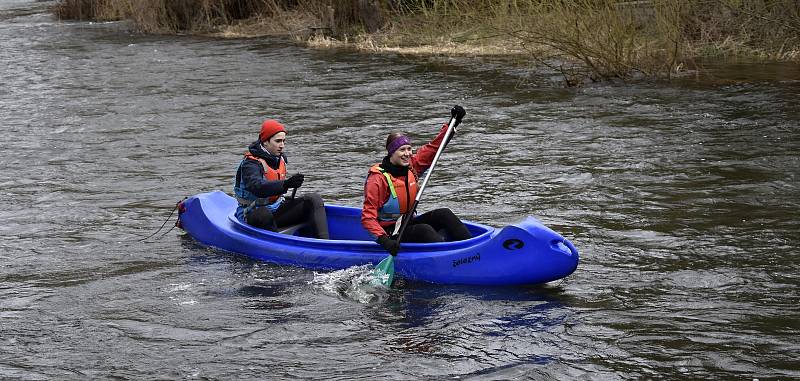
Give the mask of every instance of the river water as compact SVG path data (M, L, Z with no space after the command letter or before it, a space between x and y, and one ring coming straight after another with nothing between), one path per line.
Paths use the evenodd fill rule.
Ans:
M712 76L668 84L602 84L566 90L553 77L492 59L423 58L308 49L274 39L224 39L138 35L115 23L57 22L47 13L48 1L0 0L0 310L0 378L13 380L114 379L674 379L800 379L800 220L800 67L795 64L707 65ZM562 281L542 286L487 288L419 284L401 281L382 297L363 301L347 290L348 272L328 274L253 262L199 245L171 226L170 211L183 196L220 189L230 192L235 168L264 117L276 117L287 124L290 171L307 174L301 192L318 192L330 203L359 206L366 168L381 158L383 141L390 130L407 130L417 143L433 137L454 103L463 105L468 114L433 176L421 208L447 206L464 218L499 227L532 214L575 243L583 259L575 273Z

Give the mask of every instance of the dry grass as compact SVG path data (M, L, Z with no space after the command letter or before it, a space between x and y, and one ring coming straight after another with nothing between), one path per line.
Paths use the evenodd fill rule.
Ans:
M794 0L717 0L702 2L692 2L682 25L684 37L690 45L691 54L704 57L737 58L745 57L772 60L800 61L800 1Z
M87 20L106 21L122 20L126 16L113 0L96 0L92 1L82 0L61 0L53 6L53 11L55 15L61 19Z
M280 0L60 0L54 7L54 13L62 19L101 20L116 20L127 19L132 20L139 31L147 33L170 33L181 32L204 33L219 33L224 35L289 33L297 29L307 29L308 24L320 23L321 1L304 2L304 6L286 6L294 1Z
M266 19L262 17L254 17L243 20L238 20L228 25L224 25L218 26L216 31L210 34L215 36L231 38L271 36L285 36L292 37L296 39L305 40L310 37L309 25L319 25L320 21L313 14L293 10L281 11L281 17L274 19Z
M561 72L569 85L612 78L628 79L638 77L669 77L680 66L678 29L674 26L675 8L657 9L619 6L618 2L598 0L550 1L497 1L451 0L446 2L420 2L414 7L406 7L399 17L393 19L391 32L377 37L380 45L385 46L384 50L419 51L424 53L480 55L485 54L525 54L533 63L548 66Z
M514 54L524 51L531 62L560 71L568 85L611 79L668 78L684 74L696 58L715 56L723 58L750 57L783 60L798 60L800 47L800 3L796 0L709 0L701 1L679 0L621 1L613 0L448 0L444 1L412 1L392 23L392 32L380 38L380 44L395 49L421 46L427 53L429 45L447 53L452 44L460 46L459 51L504 52Z
M524 55L533 64L548 66L561 72L569 85L609 79L668 78L691 66L693 58L713 56L725 58L746 56L767 59L800 61L800 2L796 0L659 0L637 1L599 0L285 0L60 0L53 9L59 17L73 19L112 20L131 19L139 30L149 33L190 32L230 37L276 35L287 35L316 47L344 47L369 51L388 51L406 54L442 55Z

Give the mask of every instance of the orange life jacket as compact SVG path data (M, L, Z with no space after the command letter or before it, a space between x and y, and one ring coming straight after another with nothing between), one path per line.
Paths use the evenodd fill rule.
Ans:
M396 178L383 169L379 164L375 164L370 169L369 173L378 173L385 177L389 186L390 194L386 202L378 209L378 219L381 225L390 225L407 212L415 200L418 189L418 180L414 171L409 170L408 181L408 190L406 187L406 181L402 178Z
M259 161L261 165L264 170L264 176L267 181L284 180L286 177L286 166L282 156L279 161L279 166L277 170L271 168L266 162L263 158L258 157L254 155L247 150L244 154L245 159L250 159ZM268 201L271 203L277 201L282 195L276 195L268 198Z

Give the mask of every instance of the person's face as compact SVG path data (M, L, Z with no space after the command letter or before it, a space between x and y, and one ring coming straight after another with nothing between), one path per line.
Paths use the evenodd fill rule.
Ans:
M412 154L412 149L411 145L404 145L399 148L392 154L390 158L390 162L395 165L404 166L410 166L410 161Z
M286 132L279 132L274 135L267 141L262 143L265 149L272 155L276 156L281 155L285 146L286 136Z

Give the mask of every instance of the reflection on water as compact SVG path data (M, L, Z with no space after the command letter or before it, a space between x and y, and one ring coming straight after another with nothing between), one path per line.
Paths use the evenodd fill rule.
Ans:
M559 88L544 74L515 67L501 59L423 58L306 49L281 40L146 36L129 33L121 23L58 23L45 13L48 2L0 0L0 197L0 379L138 378L157 379L275 379L364 378L413 379L789 379L798 378L798 247L799 173L800 75L795 64L705 65L711 75L673 83L601 84L580 89ZM361 287L366 268L324 273L249 261L200 245L175 230L138 242L162 225L177 201L192 194L219 189L230 192L235 168L262 119L275 116L287 125L289 170L307 175L302 191L320 193L327 202L360 207L365 171L383 156L382 142L390 130L406 130L417 143L433 137L454 103L466 107L467 117L440 161L420 208L449 207L464 218L498 227L532 214L576 244L584 259L576 272L560 284L535 287L494 288L446 287L398 281L389 291Z

